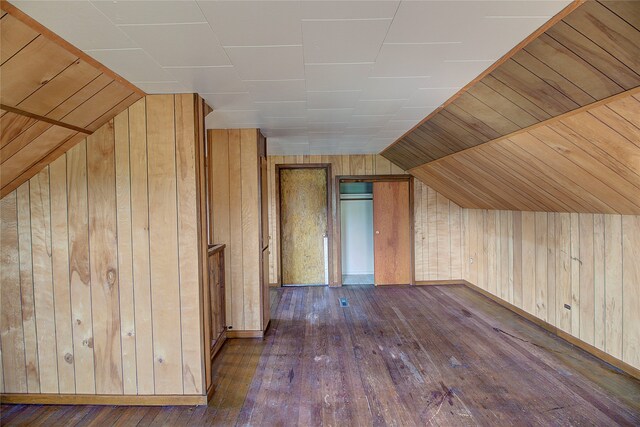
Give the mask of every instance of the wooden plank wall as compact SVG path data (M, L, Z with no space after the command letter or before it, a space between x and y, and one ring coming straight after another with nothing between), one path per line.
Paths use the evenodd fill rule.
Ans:
M571 113L543 123L511 137L498 139L410 170L413 174L465 208L521 210L526 211L583 212L640 215L640 102L640 88L617 95L600 105L591 105L583 111Z
M640 270L638 263L640 252L640 216L574 213L531 212L463 209L463 275L466 280L542 320L632 366L640 368ZM564 308L567 303L572 309Z
M154 95L141 99L1 200L1 317L3 393L32 393L122 395L203 395L203 356L201 332L198 211L196 153L196 95Z
M1 48L0 53L0 128L2 132L0 139L0 196L5 196L76 144L143 96L143 92L42 26L7 2L2 0L0 6L6 13L0 19Z
M415 281L461 279L460 250L460 234L455 230L460 230L460 208L453 203L415 179L414 196L415 244L416 249L415 270ZM330 163L332 172L331 183L333 224L337 224L337 190L334 177L342 175L386 175L405 174L403 170L380 155L335 155L323 156L305 155L303 156L268 156L269 164L268 180L270 252L269 257L269 280L271 284L279 283L279 267L277 259L279 248L279 239L276 226L276 201L275 164L286 164ZM337 273L338 258L337 260L338 246L337 231L334 225L333 246L332 250L334 270L330 273L330 283L334 285L342 282ZM429 253L434 254L430 259Z
M263 327L260 281L260 224L261 214L258 195L260 190L258 175L259 163L258 129L253 129L208 130L209 157L210 219L210 243L225 243L225 270L226 280L225 289L227 326L231 326L233 331L261 331Z
M383 152L384 156L407 170L454 153L515 132L527 127L636 87L640 85L640 7L637 1L586 1L506 60L497 63L497 67L458 95L454 95L443 107L430 115L418 126L408 132Z

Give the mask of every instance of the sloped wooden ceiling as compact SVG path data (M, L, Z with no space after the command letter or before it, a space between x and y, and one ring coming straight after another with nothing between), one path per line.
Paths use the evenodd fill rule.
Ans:
M640 214L640 1L586 1L455 97L382 153L387 158L410 171L415 176L462 207L511 210Z
M640 84L640 1L627 1L587 1L576 8L495 68L488 74L455 96L442 108L437 110L384 151L381 154L406 170L515 132L527 127L636 87Z
M1 1L0 40L0 194L1 198L33 176L45 166L144 95L142 91L63 40L5 1Z

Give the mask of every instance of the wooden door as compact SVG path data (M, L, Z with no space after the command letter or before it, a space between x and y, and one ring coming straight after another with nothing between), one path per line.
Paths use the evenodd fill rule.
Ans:
M282 285L314 285L325 284L325 270L324 239L328 232L327 197L327 172L325 168L299 168L291 169L285 168L280 170L280 217Z
M411 284L411 239L409 189L409 181L401 181L385 182L381 181L373 183L373 212L374 234L374 281L376 285Z

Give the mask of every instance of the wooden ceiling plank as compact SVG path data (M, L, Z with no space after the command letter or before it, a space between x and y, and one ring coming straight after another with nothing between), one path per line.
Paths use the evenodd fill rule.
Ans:
M0 170L0 182L3 187L7 184L13 181L26 170L36 163L59 145L63 141L65 141L78 133L66 128L55 126L51 126L48 130L36 138L14 155L2 163Z
M88 125L86 129L93 131L97 130L101 126L109 120L116 116L138 100L143 97L137 93L132 93L121 101L108 111Z
M633 97L626 97L607 104L605 105L613 111L630 123L634 125L635 127L640 128L640 114L637 112L640 112L640 101Z
M447 111L444 111L433 117L430 121L426 122L436 127L449 136L448 140L459 142L458 151L476 146L480 143L478 137L470 132L470 131L459 125L456 118L452 117Z
M567 191L575 193L582 199L588 202L593 209L593 212L608 213L620 213L608 203L604 201L611 189L594 179L592 175L580 168L573 167L570 160L562 156L558 155L550 148L532 135L528 133L515 136L511 139L516 145L520 149L528 153L530 160L536 159L541 167L542 172L563 184Z
M515 143L510 140L502 140L491 147L501 154L520 171L520 173L528 177L531 182L535 183L534 185L552 194L559 201L566 205L565 212L593 212L594 208L580 196L567 191L564 181L560 181L552 174L547 174L546 170L547 166L536 158L532 158L529 153L519 148Z
M0 119L0 147L6 146L9 142L22 133L27 129L37 122L37 119L9 112L8 114L3 115Z
M57 75L78 59L54 43L43 37L38 37L1 66L2 78L0 82L0 103L14 107Z
M435 140L445 148L447 153L454 153L467 148L467 145L456 138L442 129L434 122L430 121L431 122L426 122L415 130L419 132L421 131L426 132L433 136Z
M497 138L502 135L486 123L458 105L456 105L465 94L457 99L456 101L448 106L444 112L448 113L458 119L459 124L464 123L464 127L471 130L480 135L485 141Z
M413 175L426 185L461 206L466 206L477 209L481 209L486 207L486 203L468 190L467 188L463 188L447 179L443 179L438 175L424 165L411 171L412 176Z
M506 62L492 73L493 77L499 80L524 97L525 97L552 116L557 116L580 106L520 64L513 59Z
M608 189L603 188L602 194L608 195L607 199L618 208L623 207L629 212L640 211L640 197L636 197L640 192L640 176L635 182L631 182L619 175L616 170L610 168L607 160L597 155L591 150L583 150L584 144L574 144L555 130L565 125L559 124L553 127L546 127L535 129L531 134L558 154L574 163L578 169L583 170L597 180L594 189L601 188L600 182L605 185ZM634 202L633 197L639 199ZM611 191L610 195L606 191Z
M510 120L480 100L476 98L471 94L467 92L456 100L452 105L460 108L486 125L498 134L503 135L511 133L521 128Z
M11 182L3 186L0 190L0 198L11 192L38 173L48 165L80 142L86 140L86 135L77 133L64 141L45 156L32 165Z
M485 84L483 80L476 85L469 89L467 93L474 97L514 123L519 129L529 126L538 122L539 120L501 94Z
M463 118L459 117L459 115L454 113L449 107L445 110L441 111L440 116L445 118L456 125L461 128L467 133L471 135L467 141L471 146L479 145L492 139L489 137L475 128L469 125L464 119L468 116L466 112L454 109L457 112L461 114ZM446 130L454 135L458 135L458 133L453 133L455 128L450 127ZM495 134L495 131L489 133Z
M562 20L578 31L585 35L613 56L617 58L636 73L640 75L640 32L624 20L603 5L595 1L589 1Z
M21 115L34 118L38 120L50 123L54 125L67 128L82 133L89 134L92 133L83 128L79 127L66 123L51 119L47 117L20 110L20 109L9 106L0 103L0 107L4 110L12 112Z
M560 22L548 30L546 34L561 44L566 48L600 71L617 84L626 90L632 89L640 84L640 76L622 62L581 33L566 23Z
M101 74L81 89L72 95L51 111L46 116L55 120L60 120L65 116L113 82L106 74Z
M72 64L46 84L19 103L17 107L25 111L44 116L48 114L66 100L79 91L102 73L82 60L77 60Z
M13 139L6 145L0 148L0 162L3 162L8 159L28 144L47 130L53 125L49 123L40 121L36 121L34 124L22 133Z
M599 2L628 23L633 26L636 30L640 31L640 9L637 0L599 0Z
M0 19L0 34L2 42L0 45L0 64L3 64L27 45L40 35L39 33L30 28L12 16L7 14Z
M128 88L113 80L109 85L81 104L68 114L62 117L61 121L77 126L85 128L90 124L113 108L132 93Z
M578 106L585 106L597 100L573 82L525 50L523 50L516 55L513 59L521 65L540 78Z
M416 149L421 149L423 144L425 145L424 149L428 152L431 160L456 152L449 147L448 143L442 140L436 133L429 131L428 128L421 126L410 136L405 139L408 141L415 141L419 143Z
M528 46L525 51L550 68L590 96L591 100L598 100L603 99L620 92L625 89L602 72L571 51L566 47L548 35L544 34ZM581 105L585 105L590 102L582 102Z
M488 74L481 82L498 93L536 119L536 122L546 120L552 117L551 115L524 96L517 92L507 85L493 76Z
M622 116L612 109L609 105L605 105L590 110L586 113L593 116L639 147L640 149L640 128L625 116ZM638 108L636 112L628 116L637 121L640 120L640 108Z

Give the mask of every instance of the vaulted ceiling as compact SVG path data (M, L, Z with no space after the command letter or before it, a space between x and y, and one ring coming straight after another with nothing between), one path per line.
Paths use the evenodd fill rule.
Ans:
M142 91L66 42L3 0L0 24L1 41L0 62L0 196L5 195L33 176L45 166L144 95Z

